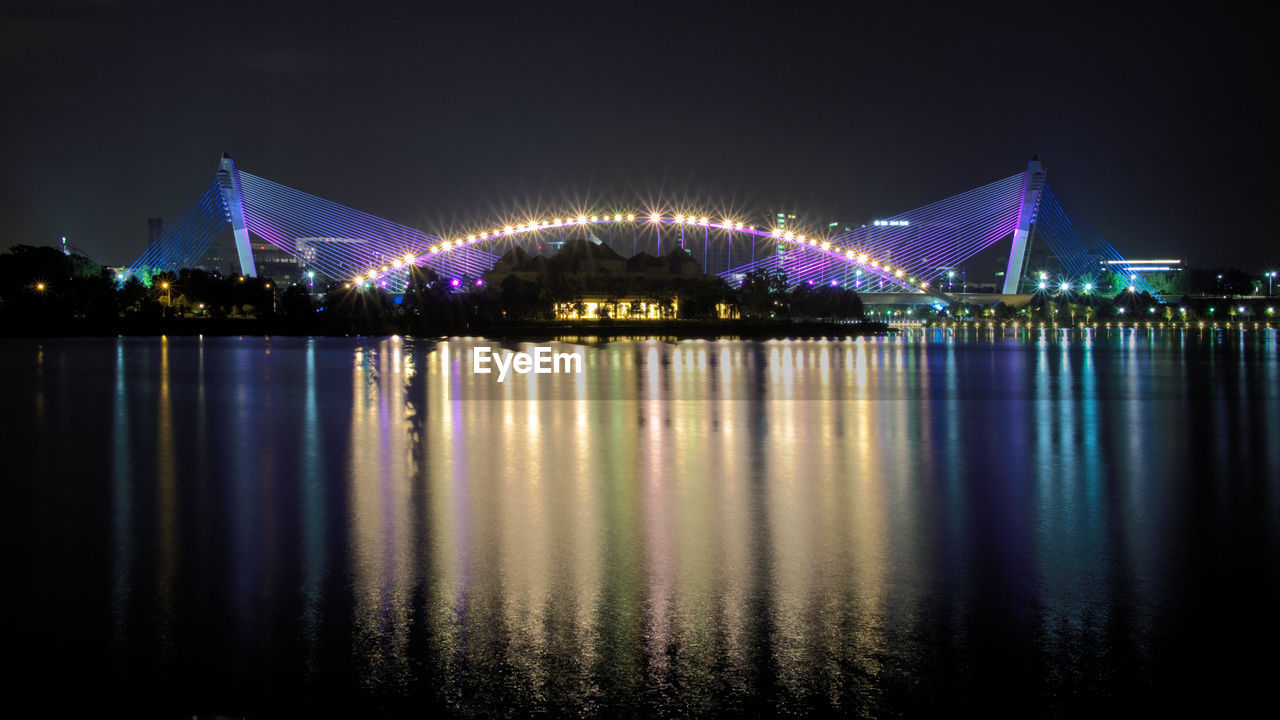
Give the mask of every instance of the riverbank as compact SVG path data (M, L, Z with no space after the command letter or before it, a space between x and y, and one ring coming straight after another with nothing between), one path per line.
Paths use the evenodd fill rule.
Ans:
M688 320L618 321L535 321L515 323L443 326L407 332L389 323L373 327L351 325L337 328L319 323L291 321L285 318L226 318L185 317L168 319L152 318L122 318L115 322L78 318L57 323L0 326L0 337L59 337L194 335L227 336L333 336L409 334L421 336L479 336L502 340L539 340L569 337L586 337L609 340L633 337L673 339L727 339L836 338L885 335L899 331L882 322L764 321L739 320L721 321Z

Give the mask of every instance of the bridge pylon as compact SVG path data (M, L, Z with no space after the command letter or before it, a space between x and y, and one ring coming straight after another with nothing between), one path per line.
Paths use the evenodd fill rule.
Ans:
M1046 172L1036 154L1028 164L1017 225L1014 234L1002 292L1006 295L1017 294L1025 268L1031 224L1034 220L1041 193L1046 181Z
M242 201L242 192L238 175L231 157L229 153L223 153L216 176L216 181L222 192L223 203L227 213L227 219L230 223L233 231L237 253L242 275L249 277L256 277L256 268L245 222Z

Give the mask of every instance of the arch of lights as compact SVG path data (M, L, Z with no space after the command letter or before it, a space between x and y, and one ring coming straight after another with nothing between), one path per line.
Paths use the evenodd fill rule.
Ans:
M544 230L613 223L617 224L642 222L712 228L746 235L769 238L779 243L823 254L832 259L848 263L905 291L920 293L929 291L929 283L907 275L903 270L859 250L834 243L829 239L818 239L779 228L762 230L728 218L715 221L706 216L650 214L646 217L631 213L608 215L568 215L547 220L532 219L525 223L503 226L441 241L420 254L409 252L386 265L368 268L365 272L350 279L352 285L379 283L388 278L405 272L408 267L420 264L422 260L501 239Z

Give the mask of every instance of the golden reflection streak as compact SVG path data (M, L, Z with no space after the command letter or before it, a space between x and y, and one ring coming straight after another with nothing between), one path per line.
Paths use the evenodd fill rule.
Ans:
M429 622L436 630L431 635L435 645L433 655L443 659L457 658L467 640L462 630L468 609L467 600L472 585L473 549L471 499L466 480L465 466L454 468L459 461L458 446L464 441L462 434L454 432L455 379L451 373L450 353L456 351L453 343L443 340L427 354L421 402L423 408L419 466L423 468L429 528L433 529L430 540L431 576L433 580L427 602ZM441 669L443 686L452 690L460 684L458 674L465 671L446 659Z
M577 406L580 419L590 411L599 416L580 425L575 444L579 460L572 493L563 507L570 513L566 520L573 533L571 546L554 550L554 556L570 558L563 591L574 593L571 641L582 661L579 667L585 675L598 661L597 625L602 603L600 595L604 580L604 563L603 552L605 533L602 517L608 483L629 484L627 476L634 465L634 457L619 459L612 454L633 450L633 446L626 442L628 421L635 417L635 401L611 396L602 402L590 402L586 385L580 385ZM630 377L631 371L621 369L616 362L618 357L616 347L613 351L614 363L607 378L596 375L602 385L608 386L622 376ZM592 438L596 436L590 428L605 427L602 437L616 436L619 441L606 444L608 456L592 445ZM586 374L574 378L575 382L585 383ZM594 397L605 398L603 390Z
M669 670L689 689L704 688L710 683L707 674L714 663L713 647L715 588L714 582L716 538L714 532L717 507L712 500L723 471L708 464L710 452L719 439L713 414L717 406L710 398L705 349L690 352L691 365L698 371L689 375L690 386L682 399L674 402L673 421L664 445L675 448L669 454L664 480L674 518L674 541L671 545L670 639L679 649L678 666Z
M159 535L158 544L157 592L159 609L157 626L160 634L161 653L167 658L172 651L173 634L172 629L174 578L178 547L176 508L176 464L174 446L170 375L169 340L167 336L160 336L160 370L156 446L157 488L157 504Z
M599 632L619 632L631 616L631 558L640 559L642 650L649 681L686 683L697 688L717 661L746 672L757 638L746 636L762 619L748 616L760 568L768 567L775 662L789 688L812 687L802 668L825 667L838 674L853 663L872 673L884 647L884 599L892 565L893 507L915 489L909 481L915 461L882 457L882 422L903 434L920 415L894 401L902 397L903 344L845 345L773 346L767 359L765 404L753 407L697 369L710 355L694 347L649 345L635 369L625 371L601 349L588 353L591 376L584 396L580 378L536 377L519 389L447 370L468 361L462 347L428 356L426 376L442 380L425 388L421 458L428 488L434 583L429 604L444 684L451 696L468 681L454 658L481 651L492 642L519 685L537 693L584 692L597 669ZM616 372L640 372L638 405L594 401ZM753 483L761 483L768 541L756 546ZM717 355L720 365L751 369L741 344ZM545 658L578 658L559 679L550 673ZM627 533L632 504L641 519L637 533ZM845 658L844 665L814 664L816 656ZM755 412L766 412L768 435L761 435ZM820 398L819 422L813 423L811 399ZM494 571L492 577L477 577L472 566ZM690 695L699 704L715 698Z
M801 348L786 344L782 351L782 387L769 389L770 402L763 408L769 429L764 494L773 571L770 595L773 600L774 633L773 648L781 685L793 689L803 686L804 656L812 638L806 637L807 617L816 579L815 561L823 551L814 521L815 501L810 494L815 473L825 472L829 456L824 448L814 447L814 426L798 424L797 417L805 404L802 366L805 361Z
M673 546L674 534L668 523L673 516L666 478L669 474L666 464L671 457L664 431L670 418L665 413L677 416L677 410L661 388L661 367L654 367L651 376L659 387L651 388L645 411L645 431L642 440L645 456L641 468L642 490L642 522L644 569L647 578L644 601L646 632L645 650L651 682L654 675L664 677L669 673L668 651L671 641L671 619L675 578L674 566L676 550ZM676 384L683 381L679 349L671 351L670 371Z
M841 446L849 448L848 467L856 468L857 480L851 483L843 504L845 521L842 543L849 551L834 561L848 573L850 629L851 637L828 636L828 641L853 657L855 667L872 676L881 670L876 658L886 655L885 618L890 556L889 525L890 510L884 482L891 474L885 463L893 461L883 456L882 407L886 389L876 386L884 377L883 373L871 374L867 361L867 343L860 343L857 350L858 362L855 372L858 397L849 407L852 442ZM902 345L881 345L893 352L902 353ZM905 409L903 403L891 403L898 413Z
M413 672L407 650L413 581L411 558L412 530L408 514L411 498L408 439L411 429L405 410L404 384L398 376L401 370L397 355L401 340L393 337L357 355L352 367L352 406L348 472L353 580L355 633L353 643L358 667L367 678L389 686L404 683Z
M504 385L486 382L480 385L480 376L470 376L477 389L501 392L507 396L500 402L473 402L466 407L471 412L463 417L467 438L481 438L490 446L485 453L469 447L475 465L466 482L479 489L489 506L499 508L493 543L500 573L503 625L510 635L506 648L508 664L520 673L524 687L538 695L550 680L540 659L548 653L547 625L551 591L550 512L555 504L546 502L547 494L555 495L559 484L570 480L567 473L555 473L556 459L551 457L577 429L577 422L563 422L552 406L562 404L557 401L526 400L532 411L522 428L493 432L500 424L488 421L490 412L511 406L515 386L523 381L535 393L538 375L512 375ZM550 426L558 442L544 444L543 422ZM531 352L527 344L521 344L517 352ZM544 474L545 465L553 470ZM509 462L518 457L522 462Z
M596 623L601 604L599 594L603 579L602 549L604 532L600 522L601 484L622 481L619 470L630 465L610 464L606 453L625 447L622 443L597 446L592 440L610 437L615 419L612 410L625 400L608 398L599 390L593 396L588 379L606 386L619 371L615 363L604 369L603 350L591 354L596 367L593 372L566 377L553 375L548 377L559 386L573 382L572 401L548 403L553 411L573 413L574 419L571 441L558 445L558 457L542 471L556 490L549 503L552 524L549 534L548 552L554 563L549 611L560 610L563 616L551 617L552 627L561 630L551 639L553 652L559 655L570 653L578 657L576 678L561 678L561 683L569 683L575 697L588 692L590 670L597 663ZM558 390L557 397L569 396L569 387ZM553 472L564 467L573 468L569 473ZM547 439L539 438L540 445L548 446Z
M602 535L600 485L609 479L591 442L609 423L596 412L607 405L592 402L581 378L518 376L499 386L494 380L465 373L444 393L427 392L424 437L446 446L424 456L433 511L433 557L445 570L431 600L431 613L440 632L435 633L447 694L464 693L466 668L455 668L448 660L464 645L473 653L493 642L521 690L539 697L586 692L594 662L602 580ZM474 549L475 566L495 569L492 577L469 577L473 559L456 541L461 538ZM553 672L544 660L550 657L575 657L574 670ZM470 346L452 353L456 364L469 361ZM474 507L475 523L458 518ZM468 403L447 402L466 396Z
M113 584L112 588L113 648L122 658L127 652L125 644L129 637L129 609L133 583L133 466L129 430L130 426L129 397L126 369L125 340L118 336L115 347L113 408L112 425L112 518ZM119 666L124 667L123 660L117 660Z
M860 372L866 377L865 345L860 346L863 362L844 369L842 394L821 380L822 372L798 382L793 395L819 398L819 422L801 426L796 419L813 414L804 400L771 403L764 409L769 416L767 506L771 538L775 663L781 684L799 696L817 684L833 688L843 682L839 676L816 684L811 670L841 674L840 667L859 666L869 674L880 671L874 660L886 650L884 603L889 567L889 505L884 477L908 475L910 467L897 457L898 468L884 468L880 447L881 424L887 420L903 429L911 416L905 402L886 403L881 400L901 382L901 372L886 384L882 375L871 376L872 399L866 397L866 384L855 381ZM811 346L795 353L795 367L833 367L832 346ZM902 367L902 345L889 345L890 367Z
M719 412L724 430L716 457L711 509L718 508L709 520L715 551L710 579L712 587L720 590L714 601L715 645L709 647L723 653L725 664L739 677L746 672L750 639L746 637L747 607L752 580L751 575L752 560L750 493L748 485L752 481L752 443L756 441L749 404L740 400L735 393L724 392L719 400ZM730 363L745 377L749 377L751 356L747 354L747 345L738 342L731 353L728 349L721 350L721 365L725 370L723 386L728 388L730 375L727 369Z

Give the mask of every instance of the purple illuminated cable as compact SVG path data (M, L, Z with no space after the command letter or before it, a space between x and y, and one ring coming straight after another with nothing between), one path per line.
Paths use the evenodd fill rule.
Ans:
M372 270L381 276L383 267L409 255L414 262L431 267L439 273L459 266L471 272L487 270L493 261L484 257L485 253L472 253L460 262L424 255L428 246L439 242L439 238L402 226L252 176L246 178L248 214L252 216L250 223L274 244L293 254L311 254L307 259L320 265L326 273L338 278L361 276ZM335 243L324 238L355 239L362 243ZM296 241L300 239L313 239L305 253ZM404 279L407 271L391 268L392 274ZM276 226L271 232L265 228Z
M839 234L832 238L833 242L852 245L860 251L882 259L890 255L906 273L919 277L928 277L935 266L955 264L1011 233L1020 199L1025 172L886 219L893 221L907 221L906 225L872 225Z
M270 213L271 223L288 235L292 235L294 241L305 238L330 238L338 240L361 240L359 244L350 244L347 254L357 263L381 265L384 260L393 257L398 257L406 250L403 245L395 244L379 237L370 227L358 225L349 218L326 214L327 207L300 204L292 205L287 202L282 202L274 207L262 208L264 214ZM283 249L289 252L296 252L300 249L294 243L286 243ZM259 210L258 203L251 201L250 205L256 214Z
M260 195L265 200L274 197L276 201L272 207L273 211L282 218L290 216L304 226L330 227L336 229L355 229L375 240L384 241L387 250L395 250L405 246L409 242L417 242L424 246L439 239L420 232L303 192L241 172L245 185L252 187L255 195Z
M1008 194L1002 212L999 204L993 205L986 199L975 198L970 194L970 200L981 200L967 207L953 205L948 207L938 204L921 212L908 213L910 225L905 228L872 228L866 243L873 253L894 258L894 262L910 273L928 275L928 266L922 258L928 258L930 265L953 264L956 260L965 258L1003 236L1012 232L1012 224L1016 219L1017 195ZM886 238L898 242L885 242Z
M246 205L261 219L260 223L274 225L278 230L278 239L293 234L294 240L306 238L329 238L363 241L345 249L343 268L353 275L357 272L363 273L403 258L405 254L420 255L441 238L384 220L249 174L241 172L245 188ZM299 249L294 247L282 247L286 252L297 253Z
M934 222L951 235L948 255L984 247L1009 234L1020 185L1021 176L1015 176L903 215L914 216L916 226L935 217L949 218L948 222ZM894 245L904 249L912 246L904 243L879 243L867 242L873 233L883 236L887 233L876 230L890 230L900 238L908 226L874 226L832 237L833 247L839 249L851 240L854 247L872 256L895 255L901 260L902 250L894 254ZM904 270L904 275L924 277L940 251L939 246L916 242L915 247L926 247L933 254L928 263L896 262L894 268ZM794 265L793 271L802 274L792 282L807 281L809 275L837 271L830 264L816 261ZM895 285L904 286L901 280L874 267L860 268ZM987 207L985 211L980 208L976 211L972 206L985 198ZM938 237L936 228L931 234L923 233L925 241ZM1000 216L993 218L991 208L1001 211L1001 206L1012 209L1004 209ZM976 226L965 233L962 220ZM1000 226L992 230L993 220ZM917 290L906 284L905 289Z

